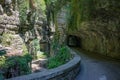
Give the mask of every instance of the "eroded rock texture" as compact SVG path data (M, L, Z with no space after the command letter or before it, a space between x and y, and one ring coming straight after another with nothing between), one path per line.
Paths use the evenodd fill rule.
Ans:
M23 40L19 34L18 32L20 23L19 18L19 12L17 11L13 11L13 15L9 16L8 15L4 13L5 14L0 15L0 37L1 35L0 39L0 43L2 47L3 48L8 49L9 56L10 55L14 55L14 53L17 54L22 54L23 50L24 47L25 49L25 45Z
M110 0L99 0L101 1L94 0L92 4L95 5L90 10L89 12L91 13L85 13L87 9L84 9L84 14L83 14L78 11L78 13L77 11L75 12L80 14L80 15L77 15L78 19L77 17L77 22L75 22L81 24L79 25L77 30L72 31L72 29L69 33L72 35L75 35L79 37L81 40L81 48L82 48L89 51L103 54L104 55L110 56L113 57L120 59L120 7L119 0L114 0L116 1ZM91 18L85 20L85 16L87 15ZM83 17L81 21L80 19L80 16L82 14Z
M66 40L64 39L66 39L66 35L67 27L66 28L67 22L67 17L66 17L68 12L66 8L66 6L62 7L64 8L60 8L62 9L58 12L57 17L58 29L60 38L59 36L59 44L63 45L64 44Z

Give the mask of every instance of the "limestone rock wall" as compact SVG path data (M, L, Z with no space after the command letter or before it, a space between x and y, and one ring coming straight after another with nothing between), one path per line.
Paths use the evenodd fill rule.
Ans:
M80 44L81 42L81 48L86 50L89 51L98 53L112 57L119 59L120 59L120 5L118 0L112 1L114 0L99 0L101 1L94 0L91 6L94 5L93 7L95 7L89 11L92 13L90 13L86 12L88 13L82 14L84 16L85 16L85 15L89 15L90 19L86 20L83 20L84 19L86 18L84 17L82 19L82 20L83 21L78 21L79 16L80 15L77 15L78 19L77 17L76 23L79 22L80 26L76 30L72 31L74 30L69 31L69 34L74 35L75 35L81 39L80 42L81 40ZM75 13L79 13L81 15L79 11ZM85 8L84 11L86 10ZM78 4L80 4L79 2Z
M66 28L67 30L66 24L67 26L67 17L68 9L67 11L66 6L63 6L59 12L58 12L57 16L58 30L60 34L59 42L60 44L64 44L66 40L65 41L66 37L66 30L67 32Z
M18 27L20 23L19 20L19 13L16 11L14 15L10 16L5 15L7 14L0 15L0 35L4 32L10 32L11 31L18 32L19 27Z
M9 52L11 56L13 53L21 53L22 55L23 51L23 48L25 48L25 46L24 42L22 38L19 34L18 32L20 23L19 18L19 14L16 10L15 12L14 10L13 15L9 16L5 15L7 14L0 15L0 44L2 47L3 48L8 49L8 54Z

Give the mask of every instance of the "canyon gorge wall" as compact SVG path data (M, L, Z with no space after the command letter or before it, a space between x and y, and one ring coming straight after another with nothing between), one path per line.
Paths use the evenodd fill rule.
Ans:
M73 14L71 14L73 18L71 19L74 19L70 22L73 24L69 25L69 27L73 26L73 28L77 27L76 28L75 30L72 29L68 31L69 36L70 35L74 35L80 38L81 48L91 52L99 53L108 56L113 57L119 59L120 59L120 5L119 0L114 0L116 1L110 0L99 0L101 1L93 0L89 0L92 2L90 2L87 0L86 2L82 0L80 2L77 0L72 2L73 8L71 12ZM76 2L78 6L79 7L74 7L75 5Z

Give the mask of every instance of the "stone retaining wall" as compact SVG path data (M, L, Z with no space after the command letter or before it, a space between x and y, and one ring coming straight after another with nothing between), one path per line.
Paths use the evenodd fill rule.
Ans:
M80 68L80 61L81 59L80 58L74 51L70 50L70 51L74 56L74 58L72 60L65 64L59 67L52 69L41 72L31 74L18 77L9 79L5 79L8 80L74 80L74 79L78 73Z

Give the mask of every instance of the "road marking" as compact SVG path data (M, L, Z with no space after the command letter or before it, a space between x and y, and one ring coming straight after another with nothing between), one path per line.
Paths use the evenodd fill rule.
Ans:
M98 79L101 80L107 80L107 77L104 75L103 75Z

